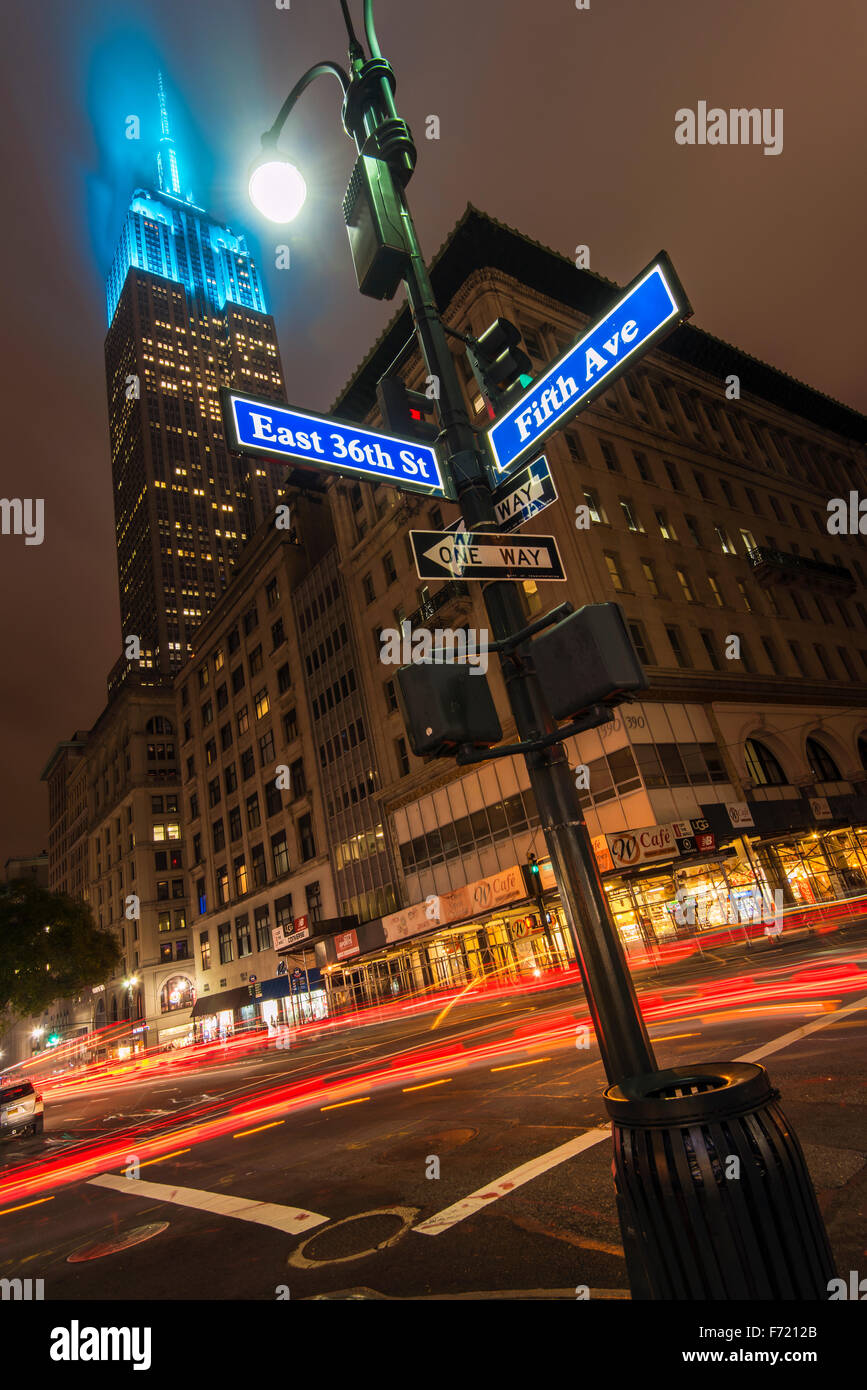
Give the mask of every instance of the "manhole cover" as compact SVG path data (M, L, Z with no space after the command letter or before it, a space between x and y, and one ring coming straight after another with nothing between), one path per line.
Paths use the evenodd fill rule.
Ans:
M289 1263L297 1267L305 1268L357 1259L370 1255L395 1243L410 1227L419 1209L414 1207L394 1207L374 1210L343 1219L308 1237L289 1257Z
M108 1240L81 1248L66 1258L68 1263L76 1263L98 1259L127 1249L150 1239L168 1228L169 1222L156 1222L135 1227Z

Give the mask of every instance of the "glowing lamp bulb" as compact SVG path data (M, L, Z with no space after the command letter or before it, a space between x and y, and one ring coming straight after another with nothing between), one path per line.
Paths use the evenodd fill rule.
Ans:
M307 189L305 181L299 170L288 161L272 157L256 164L251 174L249 184L249 196L254 206L267 218L276 223L288 223L298 215L306 199Z

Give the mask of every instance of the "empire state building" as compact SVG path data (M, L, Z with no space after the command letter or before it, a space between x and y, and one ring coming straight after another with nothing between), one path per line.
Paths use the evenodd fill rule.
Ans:
M285 388L274 322L267 310L262 282L243 235L218 222L183 192L179 159L170 130L161 74L159 81L160 134L157 159L158 188L134 190L107 280L108 331L105 350L122 629L127 657L138 643L137 670L169 675L192 653L194 632L223 592L247 539L273 510L282 494L279 470L231 452L225 440L218 392L224 385L285 402ZM109 678L110 689L122 681L130 663L122 657Z

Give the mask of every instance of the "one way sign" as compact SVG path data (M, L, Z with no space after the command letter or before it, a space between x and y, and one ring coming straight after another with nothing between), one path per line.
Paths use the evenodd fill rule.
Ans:
M550 536L533 536L522 534L517 542L505 534L485 532L432 532L411 530L409 534L418 574L421 579L433 580L448 576L476 580L532 579L537 580L565 580L565 573L555 538Z

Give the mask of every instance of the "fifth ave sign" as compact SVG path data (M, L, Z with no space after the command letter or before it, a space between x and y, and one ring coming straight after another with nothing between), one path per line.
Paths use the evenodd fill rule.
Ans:
M508 471L538 450L540 443L608 386L632 363L693 312L666 253L662 252L629 286L616 305L536 380L514 406L488 429L487 436L496 469L500 474Z

